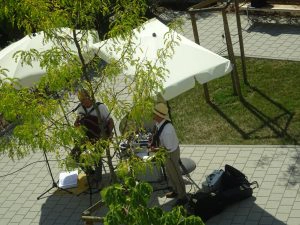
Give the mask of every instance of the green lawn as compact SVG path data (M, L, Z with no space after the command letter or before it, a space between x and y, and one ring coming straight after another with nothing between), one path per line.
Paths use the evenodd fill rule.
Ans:
M186 144L285 144L300 144L300 62L296 62L273 60L255 59L249 58L246 60L249 85L244 85L239 58L237 62L242 92L246 102L245 104L241 103L238 97L233 94L230 74L224 77L215 80L208 83L209 91L213 104L214 105L210 105L205 102L202 85L198 85L193 89L185 93L170 101L171 111L171 115L181 143Z

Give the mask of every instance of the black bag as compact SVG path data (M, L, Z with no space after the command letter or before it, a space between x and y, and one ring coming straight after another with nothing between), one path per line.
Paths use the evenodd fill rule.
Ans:
M253 193L253 189L257 188L259 186L257 182L255 181L250 183L246 175L237 169L231 166L226 164L224 172L221 180L222 184L220 190L218 191L218 195L221 200L227 205L240 201L247 198L251 197Z
M229 205L234 203L248 198L252 196L253 192L253 188L254 190L257 186L258 188L258 183L256 181L249 184L243 184L239 186L224 190L218 193L218 196L222 201L225 205ZM256 185L253 187L251 186Z
M213 193L196 192L198 193L196 193L192 195L191 196L189 204L192 210L192 214L193 214L200 217L204 222L208 220L210 218L222 212L225 207L224 203L223 202L219 197L219 196Z
M233 188L238 187L244 184L250 185L250 183L247 178L242 172L235 168L231 166L226 164L225 167L221 182L222 183L221 187L221 191Z

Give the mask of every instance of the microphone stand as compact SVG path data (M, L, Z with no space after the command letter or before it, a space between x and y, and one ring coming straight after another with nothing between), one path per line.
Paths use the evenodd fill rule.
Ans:
M57 183L54 179L51 169L46 153L46 152L43 148L43 153L46 163L48 170L52 180L52 186L47 190L39 196L38 195L37 200L42 199L40 198L51 190L51 189L56 188L60 190L62 190L71 194L73 194L72 192L66 189L59 187ZM61 108L64 115L64 117L68 123L69 125L69 121L68 119L65 111L60 100L60 96L56 93L55 92L55 97L58 98L59 104ZM71 111L71 112L75 111L78 107L76 109Z
M52 181L52 185L49 189L44 192L39 196L38 195L37 200L41 199L43 195L44 196L47 193L54 188L58 188L57 189L65 191L70 194L74 194L73 193L66 189L59 187L57 183L54 179L51 169L47 156L45 150L43 150L43 154L46 162L47 168L51 177Z

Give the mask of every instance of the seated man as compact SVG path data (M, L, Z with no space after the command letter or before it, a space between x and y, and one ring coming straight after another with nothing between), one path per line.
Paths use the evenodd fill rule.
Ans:
M81 90L78 94L78 98L80 103L77 107L77 112L78 116L74 124L76 126L85 126L86 132L87 140L92 143L96 143L99 139L104 138L104 139L111 138L113 134L114 122L110 115L109 111L105 104L96 102L96 104L100 113L100 118L98 118L96 109L94 107L93 102L89 94L86 90ZM89 167L83 169L87 175L91 182L100 182L102 178L102 162L101 160L93 167L95 168ZM80 156L81 152L80 148L76 147L72 150L72 154L76 161L78 161Z

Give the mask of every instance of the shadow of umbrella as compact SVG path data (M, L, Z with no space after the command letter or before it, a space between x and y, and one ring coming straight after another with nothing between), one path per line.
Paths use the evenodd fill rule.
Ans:
M278 219L273 215L255 203L256 198L255 197L251 197L251 198L245 200L234 204L226 208L223 212L216 216L209 219L205 224L208 225L220 225L229 223L227 222L232 220L232 224L258 224L272 225L274 224L279 225L283 225L287 224Z
M47 197L46 201L44 203L41 208L41 214L39 224L43 225L46 224L66 224L64 225L71 224L83 224L81 219L81 215L84 210L90 206L89 198L89 194L83 194L79 196L73 195L66 193L61 192L59 193L55 193ZM93 201L95 202L100 199L100 194L93 197ZM98 213L104 213L100 209Z

